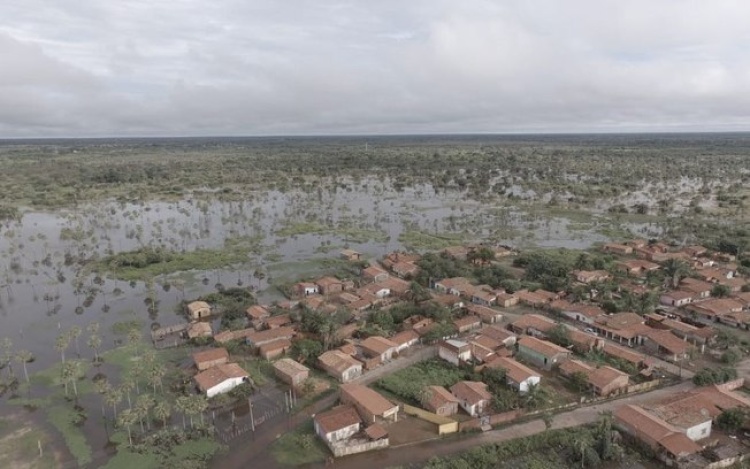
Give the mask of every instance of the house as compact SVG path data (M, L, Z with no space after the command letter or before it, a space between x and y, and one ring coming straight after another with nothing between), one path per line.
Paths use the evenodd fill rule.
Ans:
M708 249L702 246L698 245L694 245L692 246L687 246L682 249L682 253L683 252L692 258L696 258L708 254Z
M378 393L367 387L362 385L352 383L344 384L340 387L340 398L343 403L353 405L361 416L363 421L370 423L375 423L379 420L385 420L394 422L398 420L398 416L399 406L392 403Z
M189 339L199 338L204 337L212 337L213 333L212 329L210 324L206 322L194 322L189 324L186 334Z
M449 339L439 343L438 348L438 353L439 357L457 366L462 362L470 361L471 355L471 346L466 342L453 339Z
M497 292L487 289L480 288L476 288L470 292L470 298L472 303L483 306L489 307L495 304L497 299L498 294L505 293L502 290Z
M603 270L585 271L587 270L575 270L571 272L571 276L578 282L586 284L590 284L596 282L602 282L610 279L611 275L607 271Z
M296 333L295 327L280 327L273 329L265 330L257 332L253 332L246 335L245 339L247 344L251 346L258 347L264 344L278 340L286 339L291 340Z
M396 345L396 351L400 352L411 346L416 345L419 341L419 336L413 329L409 329L396 334L389 339Z
M479 335L470 340L469 343L471 350L471 355L476 361L485 362L489 359L494 357L496 350L504 347L503 343L484 335Z
M465 306L463 301L457 296L451 294L445 293L441 294L437 293L430 293L431 299L427 301L447 308L452 310L462 308Z
M677 362L686 358L690 346L685 340L681 339L669 331L663 330L652 329L646 334L648 339L645 344L646 349L652 354L661 356L668 361Z
M228 362L229 354L226 348L214 348L194 353L192 355L193 360L198 370L202 371Z
M547 317L535 314L526 314L509 325L510 329L517 334L527 334L539 337L545 337L545 334L552 329L557 326L557 323Z
M587 324L593 324L598 317L604 314L603 310L597 306L578 303L571 303L565 300L555 300L550 305L550 310L554 311L561 315L573 320Z
M686 340L695 345L702 346L706 344L715 337L716 331L710 327L699 328L695 326L676 320L670 319L664 316L652 314L653 315L646 315L647 319L647 325L655 329L666 330L670 331L676 336L682 339Z
M292 348L292 342L288 339L281 339L263 344L258 347L258 352L261 357L266 360L273 360L286 354Z
M730 313L738 313L742 311L743 307L742 303L732 299L722 298L715 298L691 303L684 308L694 315L695 319L704 323L720 322L722 317Z
M358 261L362 259L362 254L359 252L349 249L345 249L340 252L340 257L345 260L350 261Z
M211 307L207 302L203 301L194 301L186 305L187 312L190 319L195 320L205 317L211 316Z
M377 283L389 289L392 295L404 295L410 291L411 287L411 283L399 278L389 277Z
M506 383L521 393L526 393L531 386L540 385L541 377L538 373L515 360L509 357L499 357L486 365L487 367L506 370Z
M466 260L469 252L470 252L470 248L463 246L452 246L444 248L441 252L453 258L460 260Z
M397 351L398 345L388 339L378 336L371 336L362 341L359 345L363 351L364 355L370 358L379 358L381 362L386 362L391 360Z
M605 341L601 349L604 354L612 358L628 363L638 369L644 368L650 365L650 362L646 356L642 354L626 348Z
M540 308L546 305L550 302L548 298L536 292L531 292L524 290L522 290L515 293L518 298L520 303L524 304L528 306L536 308Z
M409 262L396 262L391 267L391 271L399 277L404 278L414 277L419 271L419 267L413 263Z
M260 305L253 305L246 309L246 314L249 320L254 321L258 321L263 320L270 317L271 315L269 311L266 306Z
M360 431L360 428L362 420L353 405L340 405L329 410L314 415L313 418L315 433L329 445L341 441L347 440L352 436Z
M568 359L573 352L550 342L546 341L530 336L523 336L518 341L518 356L548 370L557 364Z
M235 363L225 363L210 368L197 374L194 379L199 389L209 398L219 394L228 392L243 383L248 381L249 377L248 373Z
M614 314L601 316L597 318L592 326L599 334L614 341L631 346L643 344L646 332L650 329L645 323L643 317L631 312L623 312Z
M286 358L282 358L273 364L275 374L278 379L292 386L297 386L303 382L308 378L310 369L305 366L292 359Z
M503 315L498 311L489 307L479 305L475 304L468 304L464 307L470 314L475 315L479 317L483 323L490 324L498 323L502 321Z
M415 253L395 252L391 252L384 257L381 263L385 268L390 269L396 264L402 263L405 264L411 264L415 265L421 259L421 255Z
M567 360L560 365L558 370L563 377L570 378L577 373L582 373L587 376L595 368L582 361L575 359L571 359Z
M266 329L274 329L290 325L292 322L291 318L289 314L279 314L281 315L272 316L265 319L263 323Z
M334 277L327 276L316 280L315 284L317 285L321 294L328 295L334 294L340 292L344 291L344 285L342 281Z
M626 405L618 408L614 414L616 426L626 433L639 440L654 451L658 458L670 463L685 460L688 456L700 452L702 448L678 429L640 407L633 405Z
M312 294L305 297L299 302L306 307L311 310L318 310L326 303L326 299L323 296L316 293L317 294Z
M696 294L690 291L675 290L675 291L666 292L660 296L660 304L668 306L680 307L692 302L695 295Z
M591 371L587 375L589 385L592 390L597 396L606 397L626 391L629 384L629 375L621 371L609 366L602 366Z
M423 392L423 404L426 409L438 415L445 416L449 416L458 413L459 399L442 386L427 386Z
M487 390L487 384L475 381L460 381L450 388L451 393L459 400L459 405L471 416L477 417L485 413L489 408L491 402L492 396Z
M453 323L456 329L460 333L462 333L481 328L482 323L481 319L477 316L472 315L468 315L454 320Z
M324 353L317 358L322 369L342 383L346 383L362 375L363 364L359 361L349 355L337 350L333 350Z
M572 327L568 327L569 335L569 339L575 351L579 353L584 354L594 350L599 350L604 346L604 341L595 335L590 333L586 333Z
M305 282L300 282L295 284L294 291L299 296L306 296L315 294L319 293L319 287L315 283Z
M610 244L605 244L602 248L603 252L608 253L619 255L629 255L633 253L633 249L631 246L627 246L622 244L612 243L608 243Z
M441 293L452 294L450 295L460 296L462 291L466 291L473 288L469 280L463 277L456 277L450 278L443 279L434 283L434 289Z
M702 299L709 298L713 287L714 286L710 283L688 277L683 279L680 283L680 289L683 291L687 291L693 293L693 300L697 300Z
M376 266L368 266L362 270L361 275L363 280L367 282L378 282L386 280L389 276L388 272Z
M519 302L519 298L514 294L505 293L497 295L495 302L496 305L501 307L508 308L517 305Z
M660 265L646 260L638 259L618 262L615 265L617 269L629 275L639 277L644 275L649 272L655 271L660 269Z
M517 336L509 331L500 327L496 325L491 325L486 327L481 330L481 334L485 336L489 337L501 343L506 347L511 347L515 344L517 340Z

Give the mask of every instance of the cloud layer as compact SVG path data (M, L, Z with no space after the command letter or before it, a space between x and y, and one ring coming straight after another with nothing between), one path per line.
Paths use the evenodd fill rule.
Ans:
M750 123L750 45L750 3L740 1L668 0L595 0L473 1L427 0L365 2L278 0L197 0L82 2L51 0L5 0L0 7L0 137L63 136L332 134L385 133L747 130Z

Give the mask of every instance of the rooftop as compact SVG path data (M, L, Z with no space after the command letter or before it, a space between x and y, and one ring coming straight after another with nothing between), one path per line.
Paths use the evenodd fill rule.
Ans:
M319 413L314 416L314 419L325 434L334 432L356 424L360 424L361 420L355 408L351 405L341 405L324 412Z
M282 358L274 363L273 365L275 369L289 376L293 376L297 374L302 373L309 372L309 368L301 364L296 361L289 358Z
M347 395L355 402L369 413L373 415L382 415L397 406L389 401L380 394L365 386L359 384L349 383L341 385L340 389L342 393Z
M200 390L204 392L229 379L236 378L245 378L249 377L248 373L238 365L235 363L227 363L210 368L197 374L194 378Z
M487 390L487 384L475 381L460 381L452 386L450 389L451 393L461 400L465 400L471 404L475 405L482 401L491 399L492 395Z
M221 347L222 348L214 348L198 352L192 354L193 361L197 364L207 362L223 359L229 359L229 353L225 348Z
M523 347L530 349L546 357L551 357L557 354L562 353L568 354L570 351L551 342L541 340L531 336L525 336L519 339L518 344Z

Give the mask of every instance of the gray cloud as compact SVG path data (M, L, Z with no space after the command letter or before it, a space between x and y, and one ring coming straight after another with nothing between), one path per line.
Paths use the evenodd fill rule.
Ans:
M0 136L219 135L560 131L745 130L750 122L750 31L746 26L750 4L738 1L667 0L469 1L432 0L360 2L284 0L218 0L214 2L125 0L114 2L62 2L55 0L7 0L0 5Z

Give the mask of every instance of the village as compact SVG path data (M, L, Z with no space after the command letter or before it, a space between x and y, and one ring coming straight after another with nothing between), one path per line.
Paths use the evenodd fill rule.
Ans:
M199 300L185 304L189 323L153 334L156 345L174 331L202 345L193 355L195 389L212 400L243 386L253 387L252 373L242 367L249 353L285 389L284 410L291 413L300 399L307 405L325 398L334 406L312 414L313 431L334 458L441 438L464 431L483 432L539 418L550 424L557 414L603 403L611 403L613 424L635 444L647 448L656 459L678 467L721 467L745 459L747 437L742 432L750 402L743 375L735 368L746 355L750 338L743 335L750 325L750 286L734 256L698 246L673 246L654 240L631 240L616 244L606 244L586 252L564 253L571 261L562 263L555 253L520 253L506 246L482 245L457 246L426 254L394 252L378 260L365 260L363 255L348 248L339 254L351 267L339 273L300 281L287 288L288 299L270 304L252 304L246 309L246 328L213 332L208 320L221 312L212 304ZM247 392L253 433L262 430L262 421L251 414L262 398ZM675 392L650 400L650 393L674 386ZM637 396L636 403L617 403L621 398Z

